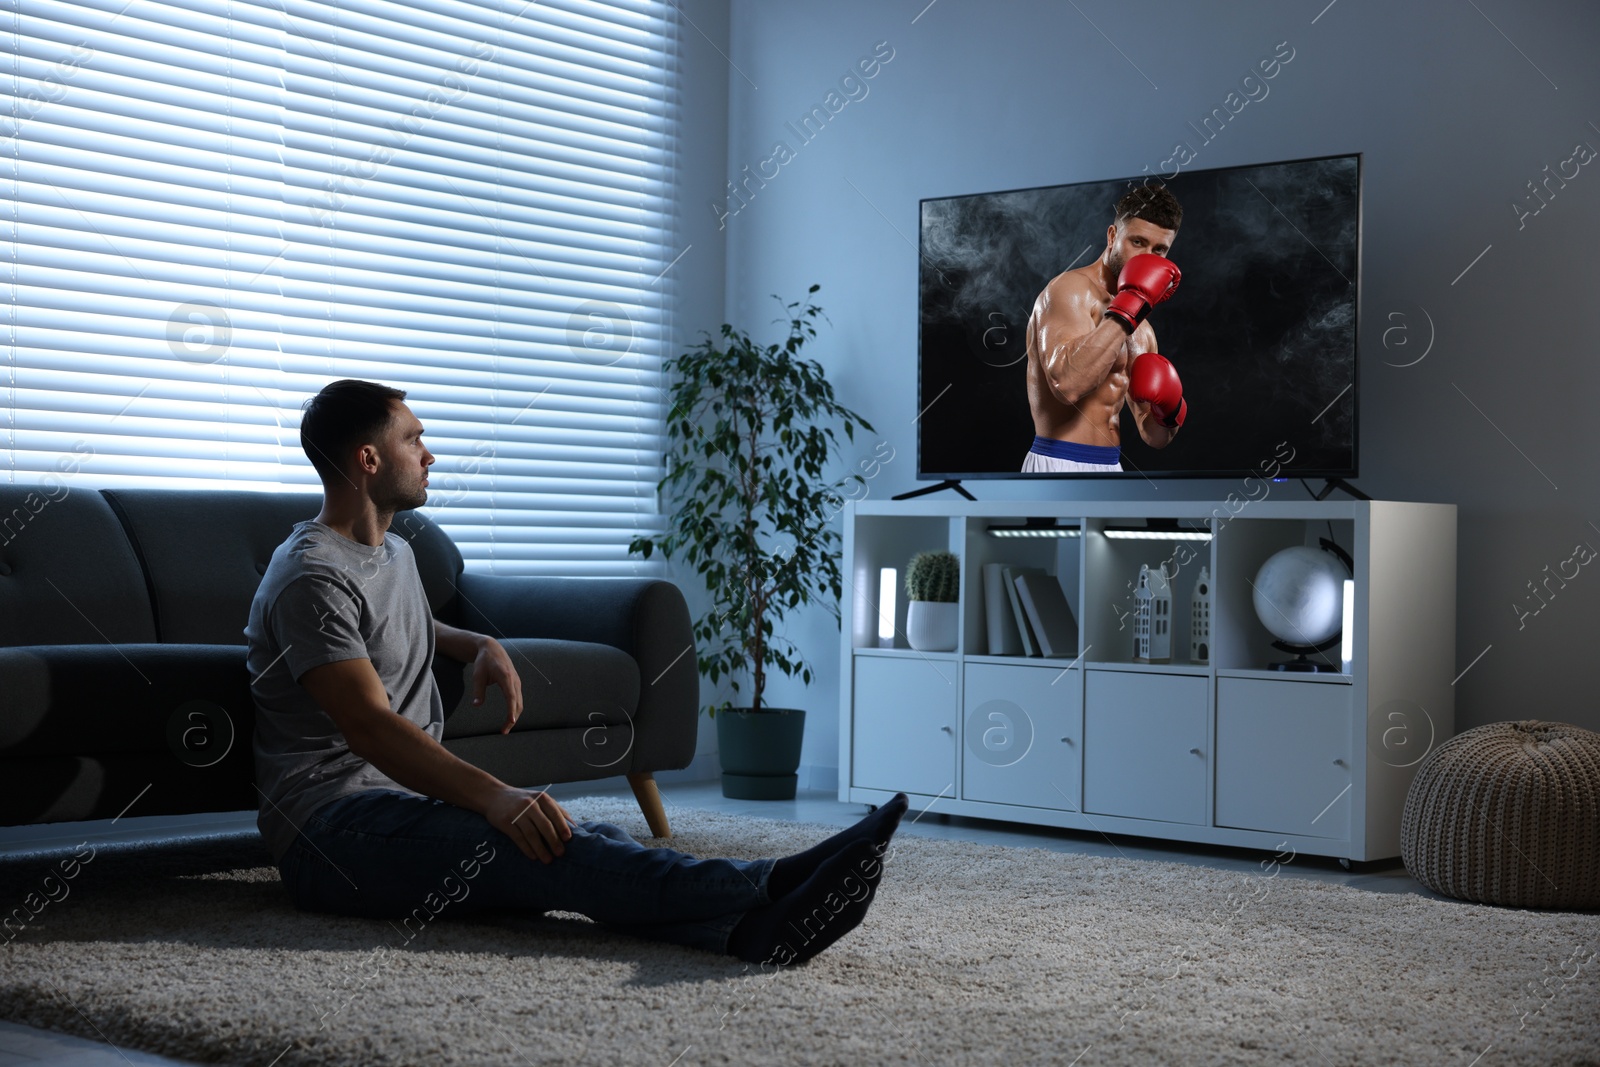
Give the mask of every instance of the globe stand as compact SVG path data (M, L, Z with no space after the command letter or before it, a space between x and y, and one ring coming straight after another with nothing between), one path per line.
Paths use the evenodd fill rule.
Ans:
M1342 665L1314 661L1308 658L1309 654L1324 652L1341 644L1342 635L1335 636L1317 645L1299 645L1287 643L1280 640L1274 640L1271 646L1281 651L1296 654L1296 659L1268 664L1268 669L1284 672L1313 673L1323 672L1330 673L1342 673Z

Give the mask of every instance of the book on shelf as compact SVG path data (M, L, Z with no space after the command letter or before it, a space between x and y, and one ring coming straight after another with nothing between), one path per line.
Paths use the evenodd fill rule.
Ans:
M1022 655L1022 642L1007 592L1007 581L1003 573L1004 565L997 563L986 563L982 568L984 584L987 643L986 650L989 655Z
M1036 569L1015 576L1016 590L1043 656L1051 658L1070 658L1076 655L1078 639L1078 626L1063 592L1056 578Z
M1002 574L1010 606L1023 648L1023 654L1030 657L1041 655L1035 640L1036 635L1031 631L1026 612L1019 598L1018 578L1024 575L1035 574L1044 575L1043 568L1034 567L1006 566L1002 565Z

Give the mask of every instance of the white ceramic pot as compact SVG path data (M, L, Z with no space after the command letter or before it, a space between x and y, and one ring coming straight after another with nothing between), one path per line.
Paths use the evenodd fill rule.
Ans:
M958 625L958 604L951 602L930 602L913 600L908 602L906 631L908 644L914 649L921 651L954 651L957 645Z

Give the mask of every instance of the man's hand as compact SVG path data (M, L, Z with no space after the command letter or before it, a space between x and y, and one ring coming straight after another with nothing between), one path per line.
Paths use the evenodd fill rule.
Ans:
M503 736L511 730L524 708L520 679L504 647L492 637L450 626L435 620L434 625L438 650L451 658L473 664L474 690L474 706L483 704L488 684L500 684L506 698L507 718L500 730Z
M497 640L484 636L473 663L474 693L474 706L482 705L489 683L499 684L504 692L507 708L507 718L500 730L503 736L511 730L523 710L523 701L520 678L503 646Z
M491 800L484 813L491 825L505 834L529 857L547 864L564 853L564 842L571 838L571 827L577 821L546 792L520 789L508 787Z

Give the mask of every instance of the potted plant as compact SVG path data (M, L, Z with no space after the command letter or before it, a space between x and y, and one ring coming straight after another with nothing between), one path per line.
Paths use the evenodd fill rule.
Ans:
M951 651L957 647L959 582L959 561L956 555L947 551L931 551L914 554L907 567L905 591L908 598L906 639L913 649L924 651Z
M864 479L854 473L835 481L822 481L823 468L838 444L830 423L838 419L850 441L856 425L874 429L863 417L838 403L819 363L799 357L804 345L815 338L820 308L808 300L781 305L789 334L783 342L762 346L730 323L668 362L670 399L666 472L658 484L670 499L668 529L658 537L634 537L628 548L649 558L656 548L695 567L711 597L710 608L694 623L699 671L715 682L726 676L737 693L743 678L750 682L748 703L737 708L729 698L704 707L717 726L725 796L747 799L793 799L804 723L804 710L768 707L763 700L769 668L810 683L813 672L795 645L774 631L788 610L820 601L839 622L841 534L830 525L844 504L839 489Z

